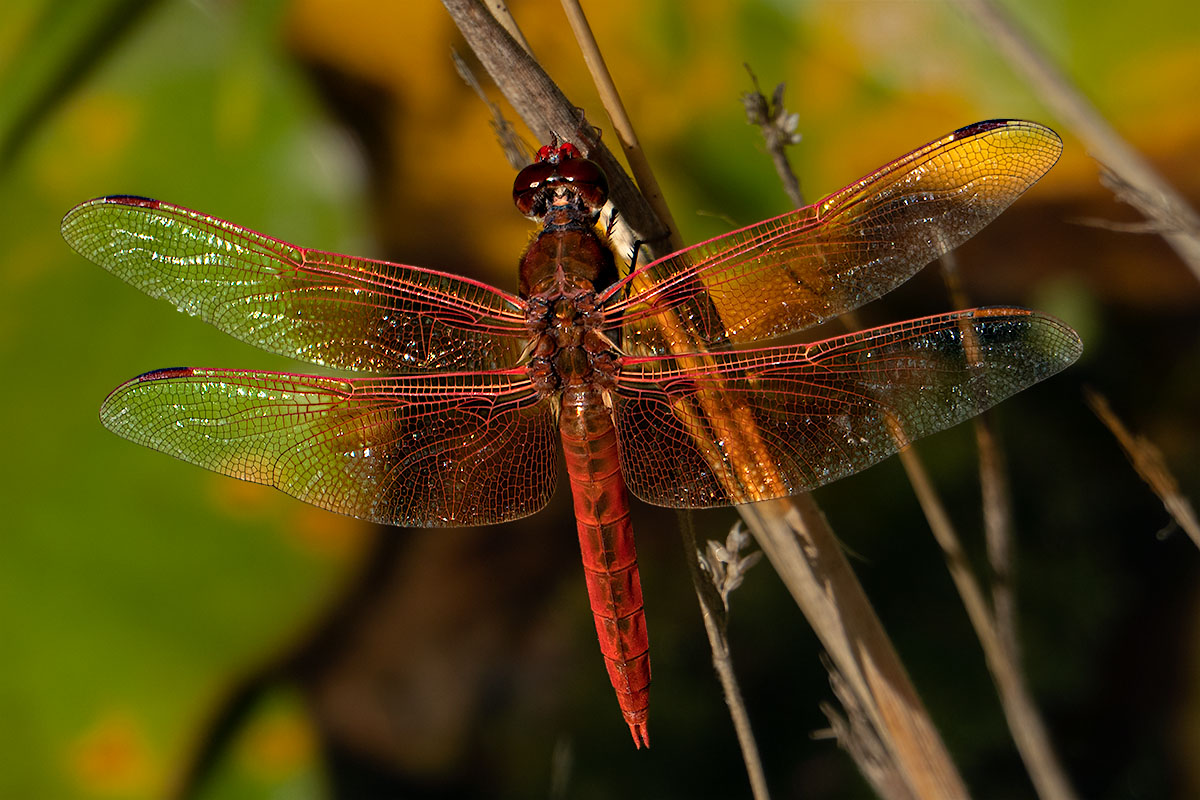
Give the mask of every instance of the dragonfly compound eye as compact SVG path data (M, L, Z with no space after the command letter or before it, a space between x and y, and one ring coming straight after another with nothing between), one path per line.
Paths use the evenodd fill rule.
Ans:
M520 171L514 181L513 190L513 200L519 211L524 215L528 216L533 212L539 195L547 183L551 181L556 174L556 166L548 162L540 161L526 167Z
M568 146L573 154L579 152L572 146L564 145L546 160L539 161L524 168L516 177L513 188L513 200L519 211L526 216L541 216L546 210L544 204L547 190L552 187L570 187L590 209L595 210L603 206L608 196L608 184L603 171L596 163L573 155L558 161L554 156L563 154Z
M591 209L600 209L608 199L608 186L606 177L599 165L592 161L580 157L562 162L558 165L557 174L558 179L569 182Z

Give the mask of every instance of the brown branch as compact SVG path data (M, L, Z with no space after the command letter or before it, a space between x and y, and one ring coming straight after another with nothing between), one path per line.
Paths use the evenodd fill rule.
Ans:
M869 730L870 704L864 705L861 694L855 694L855 685L850 676L833 666L830 671L831 683L848 715L843 721L826 712L838 735L838 741L851 756L878 793L885 797L904 797L913 787L902 780L903 774L896 762L887 763L884 758L890 751L879 746L881 731ZM778 84L770 101L760 92L756 76L747 68L754 84L754 92L742 95L748 121L760 128L782 184L797 208L804 204L804 198L786 152L786 147L799 142L797 131L798 115L788 112L783 101L784 84ZM858 330L861 326L856 314L849 310L838 318L846 330ZM813 524L823 524L824 519L813 501L806 497L811 504L808 516Z
M886 769L902 777L901 788L888 798L964 798L969 795L901 662L812 495L803 494L786 501L770 501L736 507L812 627L861 710L871 724L891 763Z
M492 117L490 124L507 161L514 170L520 170L531 162L533 155L524 144L513 126L504 115L500 108L487 97L474 73L458 53L452 49L451 57L457 72L464 81L475 93L488 109Z
M1010 732L1038 794L1043 800L1072 800L1076 797L1056 754L1045 725L1022 674L1013 583L1015 556L1007 473L990 412L985 412L972 420L978 449L985 538L991 572L991 610L987 605L977 579L963 558L961 542L914 449L901 452L902 462L940 547L982 648L989 671L993 677ZM953 252L948 252L939 261L953 307L961 309L972 306L962 285Z
M886 798L911 798L917 800L912 794L902 775L897 771L895 761L879 739L876 731L868 715L858 702L858 696L828 657L822 657L822 662L829 674L831 689L841 705L844 715L831 703L820 703L820 709L829 721L831 731L837 742L852 758L869 784L873 787L877 795ZM823 732L817 732L813 738L824 738Z
M979 454L981 489L985 540L987 544L988 562L991 569L991 593L994 621L1008 657L1016 664L1020 663L1020 644L1017 633L1014 585L1015 561L1012 524L1012 513L1007 470L1003 453L989 413L977 417L974 427Z
M1153 221L1145 220L1130 222L1125 222L1095 217L1069 217L1064 220L1081 226L1121 233L1140 234L1150 234L1159 235L1161 231L1161 225Z

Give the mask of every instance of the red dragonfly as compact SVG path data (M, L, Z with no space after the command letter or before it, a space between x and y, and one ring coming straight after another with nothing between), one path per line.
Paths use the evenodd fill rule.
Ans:
M1020 308L981 308L899 323L808 344L737 350L730 347L801 330L876 299L985 226L1056 163L1062 144L1050 129L1025 121L986 121L960 129L905 156L814 204L681 250L622 276L598 223L608 190L603 171L569 144L545 147L514 181L516 207L543 226L520 260L518 295L445 272L305 249L182 207L138 197L110 196L83 203L66 214L61 230L73 249L133 285L253 345L330 368L371 375L349 378L225 369L177 368L152 371L117 387L100 408L102 423L123 437L226 475L266 484L325 509L387 525L451 527L502 523L534 513L547 503L556 485L556 437L562 440L591 606L610 680L637 747L648 745L649 648L627 494L657 505L694 509L745 503L804 492L865 469L917 438L956 424L1070 365L1082 351L1077 333L1053 318Z

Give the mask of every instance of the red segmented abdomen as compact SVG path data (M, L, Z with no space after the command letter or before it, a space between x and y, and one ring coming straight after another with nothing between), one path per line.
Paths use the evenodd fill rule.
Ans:
M626 486L620 468L615 430L608 410L599 402L598 392L585 390L573 401L565 397L560 414L560 428L571 487L588 592L600 644L612 685L637 747L649 745L647 723L650 678L649 645Z

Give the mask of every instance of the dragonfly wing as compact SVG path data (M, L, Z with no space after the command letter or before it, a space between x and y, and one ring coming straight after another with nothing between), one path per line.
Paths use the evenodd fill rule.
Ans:
M1022 308L983 308L900 323L805 345L744 351L630 359L623 366L615 395L615 414L622 464L630 491L646 501L664 506L698 508L748 502L802 493L859 471L893 454L913 440L957 424L1070 365L1083 349L1078 334L1057 320Z
M628 296L609 305L616 325L624 325L622 345L639 354L684 352L731 343L746 343L801 330L858 307L903 283L929 262L975 235L1050 169L1060 155L1063 143L1051 129L1026 121L988 121L968 126L905 156L811 206L720 236L667 257L632 273L608 294ZM691 330L681 351L670 333L675 322L667 311Z
M550 409L518 371L352 380L239 370L176 368L147 373L117 388L104 402L100 413L104 425L123 437L225 475L272 486L321 508L379 523L406 526L468 526L504 522L536 512L547 503L555 484L555 427Z
M437 271L305 249L185 208L138 197L114 196L87 201L71 210L62 221L63 236L76 251L151 296L163 298L239 339L276 353L335 368L381 373L501 369L516 364L526 337L523 301L487 285Z

